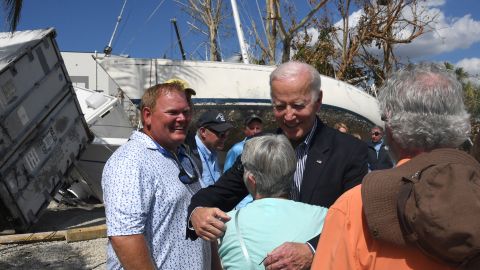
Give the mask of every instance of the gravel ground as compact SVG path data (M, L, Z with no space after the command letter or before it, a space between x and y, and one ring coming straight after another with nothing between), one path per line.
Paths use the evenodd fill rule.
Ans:
M0 245L0 269L91 269L105 269L106 264L106 250L107 238L100 238L93 240L70 243L64 241L46 242L42 242L27 244Z
M65 241L48 241L25 244L14 244L4 245L0 244L0 270L11 269L64 269L68 270L87 269L106 269L106 252L107 238L100 238L92 240L68 243ZM30 232L47 232L105 224L105 215L103 205L99 204L84 204L74 207L56 203L52 201L37 223L32 227Z

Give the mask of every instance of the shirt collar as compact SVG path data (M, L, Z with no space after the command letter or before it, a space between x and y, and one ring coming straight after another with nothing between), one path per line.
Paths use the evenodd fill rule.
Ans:
M316 117L315 116L315 120L312 128L308 134L305 138L304 141L298 146L302 145L305 146L309 146L311 142L316 129L318 124L318 121Z
M157 150L165 156L170 157L171 157L171 152L166 149L159 144L146 134L144 132L138 131L134 131L130 138L131 139L135 140L139 140L145 143L145 148L153 150ZM185 152L184 148L182 147L178 147L177 149L177 153L175 154L184 154Z
M196 135L195 138L197 145L199 151L205 154L205 156L212 157L215 155L215 152L210 151L205 145L199 137L200 136Z
M157 149L157 145L156 144L150 137L143 132L139 131L134 131L130 137L129 140L136 140L140 141L144 144L147 149L153 149L151 150Z
M372 142L372 144L375 146L384 144L383 143L383 137L382 139L375 143L376 142Z

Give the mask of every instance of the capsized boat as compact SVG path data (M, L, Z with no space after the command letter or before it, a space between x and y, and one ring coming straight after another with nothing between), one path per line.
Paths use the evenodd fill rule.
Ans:
M187 82L191 88L195 89L197 94L193 99L195 104L212 105L233 105L237 106L250 105L271 105L270 97L269 76L276 66L268 66L238 63L201 61L176 61L165 59L148 59L113 56L96 57L97 62L132 102L138 103L145 89L158 83L164 82L172 78L182 79ZM322 75L323 106L331 107L343 110L366 119L370 122L379 125L383 124L380 118L377 100L360 89L342 81Z

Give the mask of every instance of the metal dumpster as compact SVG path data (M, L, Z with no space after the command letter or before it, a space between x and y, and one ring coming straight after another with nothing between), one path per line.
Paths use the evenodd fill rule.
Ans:
M38 218L48 205L54 194L64 181L64 176L83 150L91 137L55 40L55 31L51 28L42 30L21 31L13 33L0 33L0 202L0 230L11 227L16 231L26 231Z

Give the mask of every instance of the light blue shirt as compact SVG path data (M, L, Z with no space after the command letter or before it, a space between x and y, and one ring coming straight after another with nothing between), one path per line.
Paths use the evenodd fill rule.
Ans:
M195 138L198 150L202 163L203 170L201 180L201 184L202 188L212 185L216 182L221 175L221 171L220 167L218 163L217 153L208 149L203 143L200 138L196 134Z
M250 258L253 263L254 269L264 269L263 264L258 265L267 255L271 251L285 242L293 242L304 243L316 236L322 231L324 220L328 209L323 207L310 205L285 199L271 198L266 198L253 201L241 210L235 210L228 213L232 219L226 223L227 228L219 246L219 254L221 258L224 270L238 269L239 270L250 269L242 252L241 245L237 233L235 222L235 213L239 211L238 222L242 237L248 252Z
M180 171L177 162L149 137L143 133L134 130L128 142L115 151L106 163L103 173L102 182L108 236L115 236L143 234L152 258L157 269L211 269L211 257L210 244L203 240L192 241L185 238L185 232L187 216L187 208L193 195L201 188L199 181L189 185L183 184L178 177ZM109 241L107 251L107 269L123 269ZM184 168L188 173L192 173L192 167L181 151L178 156Z
M243 150L246 141L246 137L245 139L233 145L231 148L227 153L224 165L224 172L226 172L234 163L238 157L239 156L242 154Z
M226 172L234 163L238 157L242 154L245 143L247 139L246 137L245 139L233 145L231 149L228 151L225 162L224 167L224 172ZM247 195L240 203L239 202L235 208L236 209L240 209L244 207L253 201L253 197L251 195Z
M377 160L378 158L379 152L383 144L383 139L380 140L380 141L375 144L374 142L374 149L376 150Z
M379 152L380 151L383 144L383 139L382 139L376 143L372 142L371 143L373 144L373 148L374 148L376 152L376 156L378 160ZM370 167L370 163L368 163L368 172L371 172L372 171Z

